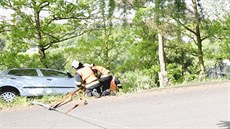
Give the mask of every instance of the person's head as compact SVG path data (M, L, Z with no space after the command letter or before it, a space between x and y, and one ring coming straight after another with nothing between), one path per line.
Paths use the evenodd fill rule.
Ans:
M71 65L73 67L71 68L78 69L81 63L79 61L75 60L74 60Z

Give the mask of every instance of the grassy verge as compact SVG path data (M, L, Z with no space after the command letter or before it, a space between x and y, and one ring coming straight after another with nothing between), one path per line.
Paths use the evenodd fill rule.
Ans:
M56 102L60 100L65 96L63 95L58 95L56 96L49 96L33 97L16 97L16 99L12 102L8 103L0 99L0 111L5 109L9 109L19 107L26 107L32 104L31 103L31 102L36 101L46 103L48 104Z

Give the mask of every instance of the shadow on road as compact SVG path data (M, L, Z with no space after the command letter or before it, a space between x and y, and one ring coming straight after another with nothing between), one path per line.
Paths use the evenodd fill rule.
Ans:
M230 121L220 121L217 125L222 128L225 129L230 129Z

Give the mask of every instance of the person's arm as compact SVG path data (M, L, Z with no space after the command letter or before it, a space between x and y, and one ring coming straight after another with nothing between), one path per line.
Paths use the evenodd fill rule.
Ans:
M75 82L76 86L80 88L81 86L82 88L82 78L80 74L78 73L76 73L75 78Z

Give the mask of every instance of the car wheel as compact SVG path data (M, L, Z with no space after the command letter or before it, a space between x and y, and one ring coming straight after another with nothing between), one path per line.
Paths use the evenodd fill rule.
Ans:
M11 91L2 91L0 94L0 98L5 101L7 102L11 102L15 99L17 94L15 93L17 92Z

